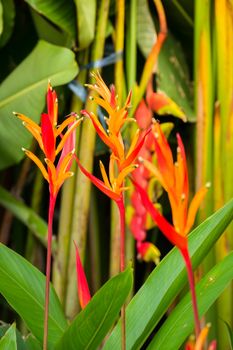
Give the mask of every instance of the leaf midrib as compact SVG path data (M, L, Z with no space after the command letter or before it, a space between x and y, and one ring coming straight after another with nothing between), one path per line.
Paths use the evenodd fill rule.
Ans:
M0 108L1 108L8 104L8 103L13 101L31 91L35 89L41 85L47 82L48 82L48 77L44 77L46 78L41 79L37 82L32 84L21 90L17 92L12 95L5 98L1 101L0 102ZM50 78L54 78L62 74L67 70L65 68L65 70L57 72L51 75L50 74Z

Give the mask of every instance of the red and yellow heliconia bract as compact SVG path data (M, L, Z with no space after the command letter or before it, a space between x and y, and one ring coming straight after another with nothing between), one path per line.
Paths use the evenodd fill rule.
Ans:
M185 350L202 350L206 349L205 344L210 327L210 324L207 324L201 331L197 339L196 340L191 336L190 338L185 345ZM213 340L209 345L207 350L216 350L217 348L217 344L216 340Z
M69 171L75 150L75 129L81 123L82 118L77 119L77 114L73 113L64 120L61 125L57 125L58 115L58 102L56 93L49 82L47 92L47 113L42 113L41 118L41 126L37 125L33 120L22 114L14 112L17 117L22 120L24 127L34 136L45 156L45 162L47 165L47 169L36 155L30 151L23 148L24 151L29 158L38 166L47 182L48 180L50 192L53 196L56 196L60 188L66 179L73 175L73 173ZM61 151L61 154L57 166L54 164L56 157ZM63 136L63 133L67 127L67 130ZM57 143L57 138L59 137L58 146Z
M174 163L172 152L167 140L162 131L159 123L155 121L153 125L152 132L155 144L155 151L157 158L157 163L156 165L145 159L140 159L143 164L160 183L168 195L172 213L173 226L166 221L166 225L160 213L156 213L156 211L145 192L140 189L140 185L136 184L141 196L143 203L150 212L153 212L154 219L158 221L162 226L160 228L171 242L176 245L182 250L187 243L187 235L194 223L197 211L208 190L209 184L205 185L197 192L189 205L189 184L186 157L183 143L179 134L177 134L177 140L178 144L177 151L177 159Z
M82 114L90 118L97 133L104 143L110 148L111 152L108 173L106 170L102 162L100 162L100 168L103 181L98 179L87 171L80 163L78 159L77 160L81 170L100 190L116 202L122 201L122 193L128 188L124 186L125 178L139 166L134 162L143 144L146 137L150 130L140 133L139 128L136 132L127 153L125 147L121 133L121 130L124 124L129 121L136 121L133 119L128 117L128 111L131 101L131 91L128 96L125 103L121 109L118 105L117 96L113 84L109 90L99 73L93 73L92 75L96 82L94 85L86 85L97 93L92 99L100 106L104 108L108 115L105 119L107 127L107 130L104 129L98 118L94 113L83 110Z

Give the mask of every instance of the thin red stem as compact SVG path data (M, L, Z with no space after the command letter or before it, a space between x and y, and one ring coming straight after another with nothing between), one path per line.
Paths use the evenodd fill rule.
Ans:
M123 272L125 268L125 213L124 200L122 196L122 199L118 201L117 202L118 207L120 216L120 271ZM124 350L126 349L126 331L125 312L125 304L124 304L121 309L121 349Z
M47 250L46 271L46 279L45 296L45 300L44 321L44 333L43 346L43 350L47 350L48 334L48 325L49 305L50 280L51 268L51 251L52 241L53 225L53 221L54 211L56 200L56 196L54 196L50 194L49 204L48 221L48 237Z
M189 253L188 248L183 248L185 249L180 250L185 262L186 267L188 276L189 283L191 294L192 302L194 317L195 327L195 331L196 339L197 339L199 334L200 334L201 329L200 324L198 312L197 301L195 289L195 285L194 276L193 272L192 265Z

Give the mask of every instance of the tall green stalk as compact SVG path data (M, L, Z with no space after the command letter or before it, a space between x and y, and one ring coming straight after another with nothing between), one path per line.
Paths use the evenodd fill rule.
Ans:
M78 169L75 189L71 235L71 241L75 240L78 246L81 258L82 260L85 256L87 223L89 209L90 195L90 181ZM83 123L79 151L79 158L84 167L91 172L93 165L93 159L95 144L95 131L90 120L86 119ZM93 62L103 57L105 38L108 15L109 7L109 0L102 0L99 7L96 34L96 39L93 46L91 58ZM72 244L70 244L70 249L68 271L66 306L66 313L68 317L72 319L76 314L78 307L78 302L76 286L74 282L76 278L76 272L75 267L76 263L74 250ZM96 108L93 101L87 100L86 108L89 111L95 112ZM90 97L94 93L90 92Z
M197 118L196 129L196 189L198 189L206 183L211 182L212 186L208 192L200 211L199 218L200 222L207 218L213 211L213 107L214 103L213 94L214 89L213 85L214 83L212 67L212 62L213 58L211 41L212 37L211 28L211 12L212 10L211 1L207 1L197 0L195 3L195 28L194 59L195 89L195 109ZM208 271L215 263L215 255L213 249L206 258L203 266L205 271ZM215 334L216 316L216 309L214 306L209 312L207 318L212 324L211 332Z
M216 66L217 76L217 106L215 116L215 153L215 208L218 209L233 196L232 174L233 168L233 105L232 101L233 79L233 4L226 0L220 1L215 0L215 22L216 44L216 56L217 62ZM225 349L228 345L228 336L226 327L222 320L226 321L232 328L233 324L233 295L232 297L233 288L232 283L220 297L217 302L218 320L218 340L219 348ZM232 223L216 245L216 256L217 260L223 259L233 247L233 237L232 239L233 228Z

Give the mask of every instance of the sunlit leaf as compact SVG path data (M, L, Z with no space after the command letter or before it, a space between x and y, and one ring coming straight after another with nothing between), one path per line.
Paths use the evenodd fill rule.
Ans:
M190 293L188 293L176 307L160 329L156 334L147 349L153 350L157 349L178 350L184 342L187 337L193 332L194 326L194 321ZM219 263L213 267L209 273L197 284L196 289L199 310L200 316L203 316L224 290L233 278L233 253L231 253Z
M41 343L43 339L44 303L45 277L42 273L21 256L2 244L0 244L0 292L11 306L20 316L24 321L27 327ZM48 333L48 350L52 349L54 345L62 335L67 327L67 323L56 294L52 286L50 292L50 299Z
M77 27L78 37L78 45L79 49L82 49L88 47L94 38L95 32L96 7L96 0L82 1L84 0L75 0L76 9L77 13L77 21L78 29Z
M132 275L132 268L128 267L125 271L114 277L107 282L93 297L84 309L78 315L65 332L61 339L55 347L56 350L65 350L63 349L75 350L79 349L86 350L96 350L103 340L111 328L118 316L119 312L129 293L132 287L133 280Z
M0 170L17 162L23 158L24 154L21 149L22 147L29 148L32 139L31 135L12 114L13 110L19 112L31 117L34 121L38 122L45 103L45 96L49 78L53 86L64 84L70 81L76 76L78 69L73 52L67 49L49 44L43 41L39 42L30 54L2 83L0 89L0 150L1 154L0 163Z
M4 336L0 339L0 350L17 350L16 337L16 333L15 322L6 332Z
M72 38L75 38L76 29L75 26L75 10L73 2L70 0L45 0L47 1L39 0L25 0L32 8L45 17L53 23L64 31L69 33Z
M170 98L175 104L177 109L184 113L189 121L194 121L195 117L192 104L192 100L193 100L191 87L189 79L189 74L187 65L184 54L180 45L173 37L169 34L159 55L158 60L158 65L156 78L156 82L157 90L162 92ZM173 113L176 113L176 110L173 106Z
M171 252L167 255L153 271L140 289L131 301L126 309L126 329L127 339L126 346L127 350L135 350L140 348L164 314L165 314L169 306L187 282L187 276L183 260L177 248L173 248ZM189 242L189 248L194 269L203 259L231 221L233 217L233 200L232 200L215 213L190 233ZM121 348L120 341L120 324L118 324L104 346L104 350L117 350Z

